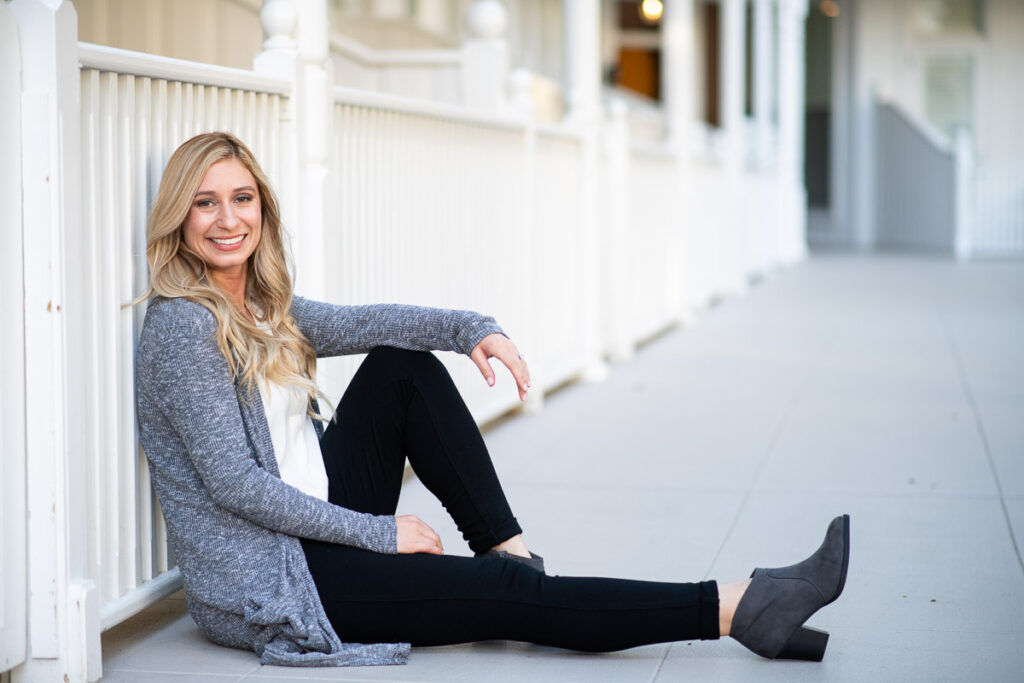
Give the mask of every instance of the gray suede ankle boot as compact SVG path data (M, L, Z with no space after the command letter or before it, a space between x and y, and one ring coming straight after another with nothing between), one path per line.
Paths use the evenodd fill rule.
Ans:
M542 573L545 573L544 561L542 557L531 552L531 557L527 558L504 551L492 549L484 553L478 554L477 557L495 557L514 561L530 567Z
M849 559L849 514L832 519L821 547L806 560L788 567L769 569L757 568L752 575L752 581L738 604L732 621L731 636L752 651L766 658L793 659L821 661L828 641L828 633L803 626L804 622L819 609L837 599L844 589Z

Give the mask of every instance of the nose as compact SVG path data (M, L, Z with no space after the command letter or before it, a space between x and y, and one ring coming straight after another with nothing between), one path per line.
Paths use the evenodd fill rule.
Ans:
M218 214L218 221L223 227L232 228L238 224L235 208L231 202L222 202Z

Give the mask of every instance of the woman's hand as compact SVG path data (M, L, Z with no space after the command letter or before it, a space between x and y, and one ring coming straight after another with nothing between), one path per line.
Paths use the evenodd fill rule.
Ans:
M443 554L443 549L440 537L431 527L414 515L396 516L397 546L397 553L402 554L425 553L432 554Z
M509 370L515 379L521 401L527 398L527 392L531 385L529 372L526 362L513 342L501 333L493 333L483 338L471 352L470 357L479 368L489 386L493 386L495 381L494 373L489 363L489 358L498 358Z

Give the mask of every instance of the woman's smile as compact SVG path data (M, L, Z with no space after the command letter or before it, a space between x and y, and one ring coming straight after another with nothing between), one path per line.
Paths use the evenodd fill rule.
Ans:
M232 251L241 248L241 243L246 236L247 235L238 235L238 236L223 238L209 238L221 251Z

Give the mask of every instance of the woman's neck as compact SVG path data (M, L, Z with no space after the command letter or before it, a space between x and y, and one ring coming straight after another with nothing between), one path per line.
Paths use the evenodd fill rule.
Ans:
M223 291L234 304L251 320L255 321L251 312L247 309L245 301L246 283L246 273L244 269L241 269L236 273L211 272L210 277L214 284Z

